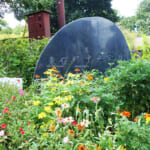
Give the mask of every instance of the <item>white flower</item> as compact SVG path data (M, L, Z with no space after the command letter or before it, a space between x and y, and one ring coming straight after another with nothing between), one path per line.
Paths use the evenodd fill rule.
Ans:
M3 136L4 134L4 130L1 130L0 132L0 136Z
M61 105L62 109L63 107L64 109L69 107L69 104L65 103Z
M67 135L66 137L63 138L63 143L68 143L69 139Z
M71 117L68 117L64 118L64 123L72 123L74 121L73 117L69 116Z
M87 126L91 123L89 122L91 121L83 119L82 123L81 121L81 126L82 126L89 127Z

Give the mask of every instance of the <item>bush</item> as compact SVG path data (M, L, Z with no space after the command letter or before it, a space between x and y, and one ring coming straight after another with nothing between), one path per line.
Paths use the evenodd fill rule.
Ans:
M34 40L31 42L29 42L29 39L15 39L13 40L11 39L3 41L0 41L0 57L1 63L0 67L1 73L0 71L1 78L2 76L13 77L19 77L23 78L24 82L24 87L26 87L31 84L33 76L34 68L35 70L36 63L39 57L41 52L44 48L48 41L46 38L42 40Z

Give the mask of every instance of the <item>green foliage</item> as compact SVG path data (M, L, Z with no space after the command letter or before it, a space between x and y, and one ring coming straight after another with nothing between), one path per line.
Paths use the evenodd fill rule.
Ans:
M1 29L1 28L7 26L7 22L4 20L0 18L0 31Z
M143 35L143 54L142 58L145 59L150 59L150 39L145 36L147 35Z
M147 35L149 35L150 33L150 0L143 0L140 4L138 9L137 12L137 24L139 27L141 32L142 32Z
M137 37L137 33L133 31L129 31L128 29L125 29L121 27L122 28L120 28L123 33L125 37L130 50L131 50L135 49L134 44L134 42Z
M74 74L70 73L66 74L65 77L60 76L56 68L52 68L45 72L47 79L37 79L32 86L30 86L28 90L20 92L20 90L13 86L4 86L0 85L0 118L1 116L0 125L0 148L13 150L16 149L53 149L76 150L86 149L101 150L101 149L108 150L118 150L127 149L132 150L136 149L141 150L150 150L150 144L149 140L150 136L150 120L149 99L148 95L150 88L148 88L149 82L149 61L143 60L145 61L139 61L125 62L120 62L117 68L110 70L105 74L105 78L98 71L94 70L90 72L78 73ZM125 95L130 95L131 92L132 94L129 98ZM131 112L131 118L130 116L129 109ZM143 79L147 83L143 83ZM145 109L140 109L144 107L145 105ZM134 116L136 119L133 120Z
M149 96L150 90L150 75L149 77L150 70L150 66L149 68L150 63L149 60L133 60L130 62L120 62L120 63L117 67L113 69L108 71L107 74L110 81L108 85L109 92L114 93L112 94L116 97L116 101L120 101L121 106L121 109L130 111L132 113L132 117L133 119L136 115L141 113L142 112L149 110L150 102L150 94Z
M7 27L8 28L3 28L0 32L0 34L12 34L12 32L13 32L11 28Z
M46 45L48 41L46 38L42 40L34 40L31 42L29 42L29 39L19 39L13 40L11 39L3 41L0 41L0 57L1 63L0 68L1 72L1 76L14 77L19 77L23 78L24 82L24 86L30 85L32 81L34 69L35 69L36 63L39 57L41 52L44 48Z

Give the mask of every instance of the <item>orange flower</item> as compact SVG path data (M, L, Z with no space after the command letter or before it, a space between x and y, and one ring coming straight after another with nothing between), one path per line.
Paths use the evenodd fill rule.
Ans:
M77 125L77 126L80 131L83 130L84 126L83 126L81 124Z
M78 111L81 112L81 110L82 109L78 108Z
M35 76L35 78L39 78L40 77L37 73Z
M126 147L125 149L123 145L122 144L121 149L126 150Z
M68 131L68 135L71 135L71 137L74 137L74 131L70 129Z
M52 76L52 77L56 75L52 73L49 75Z
M74 71L78 72L79 71L81 70L78 68L77 67Z
M78 149L79 150L87 150L86 146L85 145L81 145L77 147Z
M88 80L93 80L93 78L89 73L87 76Z
M96 146L97 150L102 150L100 146Z
M55 113L57 116L61 116L62 115L62 111L59 109L58 108L55 112Z
M130 117L131 113L127 111L123 111L122 114L122 116L125 116Z
M56 70L56 67L52 67L51 69Z
M137 120L138 122L138 118L134 118L135 123Z
M50 126L50 131L54 131L55 130L55 126L53 125Z
M60 78L63 78L62 75L58 74L57 76Z

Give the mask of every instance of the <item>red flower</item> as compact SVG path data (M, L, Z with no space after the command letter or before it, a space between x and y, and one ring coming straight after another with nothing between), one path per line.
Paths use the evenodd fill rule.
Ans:
M72 124L72 125L76 125L77 123L77 121L73 121Z
M19 82L20 84L20 80L16 80Z
M7 108L5 108L4 111L4 113L7 113L9 109Z
M131 113L127 111L123 111L122 114L122 116L125 116L130 117Z
M26 133L23 131L21 131L21 134L24 135Z
M30 125L30 122L28 122L28 125Z
M12 113L9 113L10 116Z
M83 126L80 124L77 125L77 126L80 131L83 130L84 126Z
M9 132L6 132L5 135L9 135Z
M7 125L6 124L2 124L1 126L2 128L6 128Z
M23 128L20 128L20 131L23 131Z
M15 100L16 98L14 95L12 99Z

